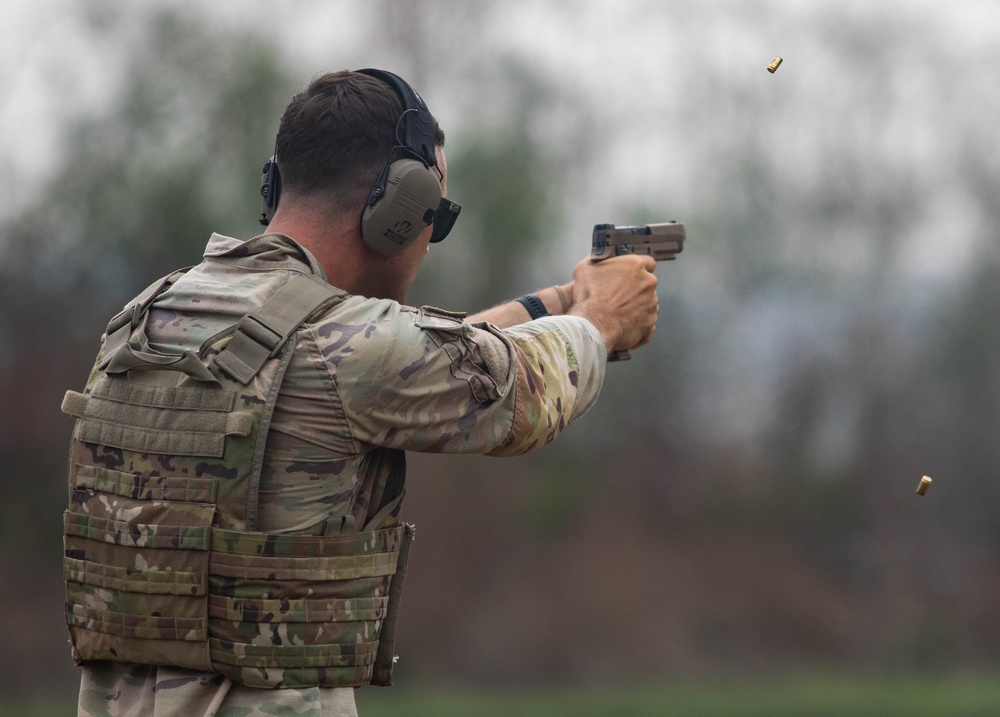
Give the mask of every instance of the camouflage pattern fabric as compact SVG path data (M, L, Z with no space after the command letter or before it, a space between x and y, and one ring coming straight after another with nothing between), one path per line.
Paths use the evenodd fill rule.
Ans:
M389 301L352 296L300 327L270 426L259 493L258 531L319 535L357 532L399 511L401 497L384 504L398 450L513 455L544 446L594 403L603 380L605 347L591 323L576 317L550 317L505 330L467 323L459 316L429 308L417 309ZM151 348L172 353L209 347L245 313L260 306L289 272L325 275L313 257L291 239L270 233L245 242L213 234L203 263L183 276L153 304L147 329ZM303 687L265 691L237 685L217 673L106 662L84 663L80 708L82 715L153 714L162 715L353 714L353 689Z
M292 347L270 358L253 343L230 355L240 380L235 381L189 351L182 355L159 353L148 346L147 307L182 271L156 284L124 322L114 319L109 329L116 337L105 342L111 375L99 376L89 394L67 393L63 408L77 417L71 463L71 504L65 515L66 614L77 661L114 661L216 671L241 684L256 687L347 687L392 683L394 635L402 576L411 528L399 525L397 510L382 510L360 531L319 535L255 532L259 477L271 415ZM345 294L319 279L300 274L288 280L232 340L223 339L225 353L265 325L293 334L304 319L331 309ZM403 472L400 461L391 494L383 493L380 505L397 507L402 500ZM137 367L179 366L184 370L124 372ZM313 479L299 470L299 480Z
M354 690L350 688L302 688L282 690L262 690L236 684L220 675L184 669L107 662L89 664L84 671L79 696L78 717L357 717Z

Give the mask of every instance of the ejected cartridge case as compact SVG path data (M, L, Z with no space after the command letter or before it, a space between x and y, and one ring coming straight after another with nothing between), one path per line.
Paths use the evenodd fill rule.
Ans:
M769 72L773 74L782 62L782 58L779 56L775 56L775 57L767 68Z

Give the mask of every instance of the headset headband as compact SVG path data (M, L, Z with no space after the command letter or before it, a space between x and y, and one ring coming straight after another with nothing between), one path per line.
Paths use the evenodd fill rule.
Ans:
M355 71L381 80L390 85L403 102L404 112L400 120L403 131L402 140L406 151L429 167L437 164L435 149L435 124L434 119L422 97L402 78L388 71L372 68L366 68Z

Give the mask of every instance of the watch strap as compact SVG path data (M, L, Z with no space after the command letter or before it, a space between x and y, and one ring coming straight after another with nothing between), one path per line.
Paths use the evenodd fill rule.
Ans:
M536 294L527 294L516 299L517 302L521 303L528 312L532 320L544 317L550 315L544 304Z

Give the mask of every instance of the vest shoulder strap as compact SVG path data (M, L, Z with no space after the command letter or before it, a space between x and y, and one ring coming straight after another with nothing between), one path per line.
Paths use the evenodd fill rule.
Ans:
M345 293L313 275L297 275L281 287L257 310L246 314L237 324L233 335L226 348L215 357L214 364L243 385L247 385L261 369L269 358L276 355L292 333L313 313L343 298Z
M102 367L107 365L118 351L127 343L132 333L139 324L153 301L192 267L187 267L174 272L154 282L141 293L110 321L107 327L104 351L105 359Z

